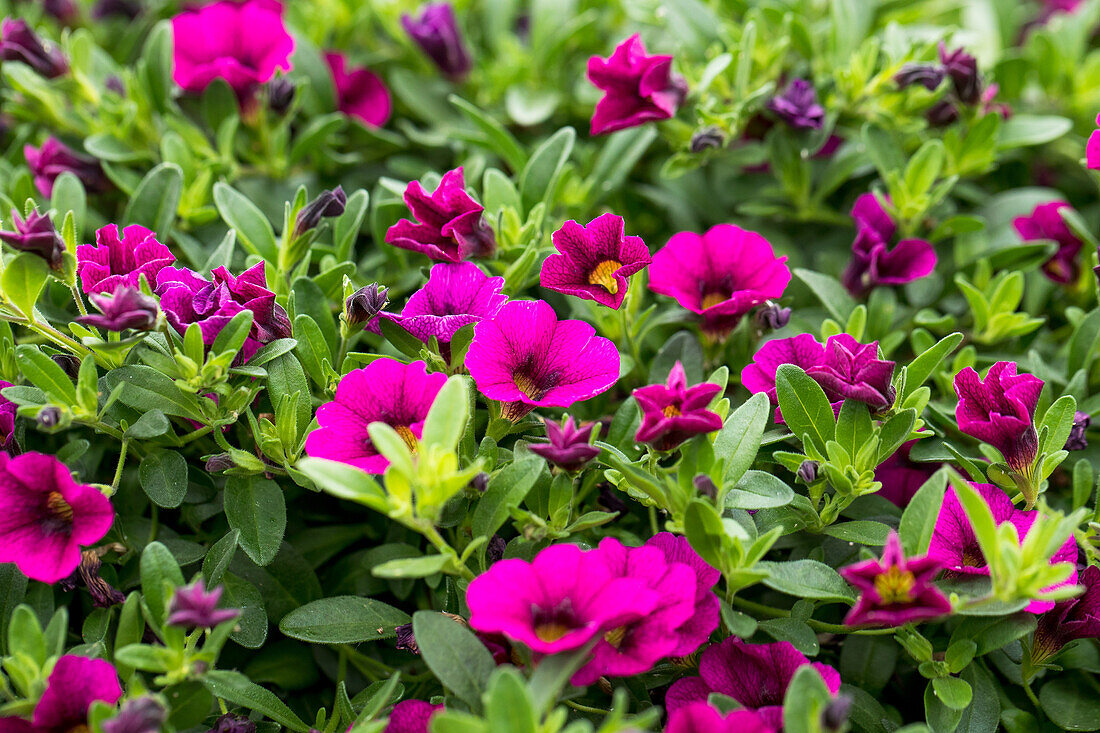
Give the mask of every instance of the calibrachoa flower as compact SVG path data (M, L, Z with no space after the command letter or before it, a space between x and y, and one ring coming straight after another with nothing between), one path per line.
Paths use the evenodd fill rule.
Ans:
M658 608L661 598L642 578L617 576L596 551L583 551L575 545L553 545L539 552L531 563L518 559L506 559L497 562L470 583L466 598L470 611L470 627L482 632L499 633L526 645L536 653L553 654L581 647L594 637L643 618Z
M670 714L665 733L775 733L775 729L769 726L753 711L741 709L731 711L724 715L705 702L694 702L677 709Z
M443 709L444 705L433 705L425 701L409 699L397 703L389 715L388 721L383 733L428 733L429 721L435 712Z
M372 362L365 367L345 374L338 384L334 400L319 407L317 411L318 428L308 435L305 445L305 452L310 456L345 462L374 474L383 474L390 461L377 452L369 436L368 427L371 422L385 422L395 430L412 450L416 450L428 412L437 394L446 381L446 375L438 373L427 374L425 362L417 361L407 365L385 357Z
M23 147L25 160L34 178L34 183L43 196L51 197L55 180L63 173L69 172L75 175L89 192L100 192L106 188L107 180L97 159L76 152L51 136L46 139L38 149L29 144Z
M345 302L345 311L347 322L351 325L366 324L371 322L382 310L388 302L388 288L380 286L377 282L361 288L350 295Z
M944 43L940 42L938 50L941 63L947 76L951 78L955 95L963 104L974 105L980 101L981 89L981 82L978 72L976 59L962 48L952 51L948 51Z
M116 224L109 224L96 231L96 245L78 245L76 250L78 274L85 293L113 293L121 287L139 288L140 276L144 274L150 287L156 287L158 273L165 267L172 265L176 258L166 246L158 241L154 232L136 224L125 227L121 237Z
M401 18L402 25L408 34L443 73L454 80L459 80L467 74L471 67L471 60L459 31L453 9L449 3L440 2L426 4L422 9L418 18L404 13Z
M1087 142L1086 151L1086 163L1088 168L1092 170L1100 170L1100 129L1096 129L1090 135ZM1100 115L1098 115L1096 121L1097 128L1100 128Z
M1090 564L1079 576L1077 582L1086 588L1082 595L1056 603L1054 608L1042 614L1039 618L1032 645L1032 661L1037 662L1047 658L1073 640L1100 637L1100 567Z
M463 169L459 168L446 172L435 191L429 196L418 181L411 181L406 188L403 199L418 222L403 219L390 227L386 234L386 242L395 246L424 254L432 259L455 262L474 257L491 257L497 244L492 229L483 221L482 214L484 208L470 197L465 188Z
M831 402L841 402L847 398L866 403L872 411L882 410L893 404L896 394L891 382L896 362L878 359L878 341L867 344L861 344L848 334L842 333L828 338L825 346L823 362L806 370L807 374L820 384Z
M894 239L897 228L896 224L874 193L865 193L858 197L851 212L857 228L857 235L852 245L852 258L842 277L843 284L855 297L862 297L879 285L900 285L926 276L934 270L938 259L930 242L914 238L901 240L891 249L890 242Z
M703 236L689 231L674 234L665 246L654 255L650 270L650 289L657 293L675 298L681 306L703 317L702 327L705 334L714 338L721 338L728 334L751 308L770 299L780 299L792 275L785 264L786 257L776 257L769 242L758 234L727 223L710 228Z
M529 450L566 471L577 471L598 455L601 449L590 444L592 432L596 424L592 422L579 428L571 416L566 416L564 424L548 419L544 421L549 442L528 445Z
M811 662L791 644L785 641L762 644L748 644L736 637L730 637L720 644L709 647L703 652L699 666L700 676L682 678L673 683L666 695L665 706L670 714L694 702L705 702L711 693L716 692L732 697L749 710L755 711L767 726L774 729L782 727L782 706L786 689L797 670ZM829 691L834 695L840 690L840 674L833 667L820 663L812 663L812 667L820 673Z
M916 462L910 459L911 448L918 442L914 440L905 443L892 455L875 469L875 480L881 483L882 487L876 494L902 508L906 507L919 489L939 468L940 464Z
M558 320L550 304L540 301L512 301L502 306L494 318L480 321L475 327L475 334L464 363L484 397L505 403L501 414L511 419L518 419L537 406L550 407L566 407L606 391L617 381L619 373L619 354L612 341L595 335L595 330L590 324L574 320Z
M778 404L775 381L778 367L784 364L793 364L806 371L824 363L825 349L810 333L803 333L793 337L769 340L758 349L751 362L743 368L741 375L742 384L752 393L764 392L774 404Z
M237 609L218 609L217 606L224 589L221 585L207 591L201 578L189 586L177 588L168 606L166 624L190 629L199 628L212 628L224 622L237 618L241 612Z
M242 100L251 95L258 86L270 80L277 70L288 71L292 68L290 58L296 44L284 25L282 14L282 4L276 0L219 0L200 7L186 10L172 18L174 59L173 78L184 91L197 94L202 92L214 79L223 78Z
M49 215L39 214L36 210L31 212L24 221L16 210L11 210L13 231L0 231L0 239L16 250L35 254L43 258L54 269L60 268L66 248L64 240L54 226Z
M953 488L949 488L937 518L927 556L942 565L951 576L990 575L988 565L969 520ZM1009 496L993 484L971 484L989 506L997 526L1009 522L1015 526L1022 544L1038 513L1034 510L1017 510ZM1075 565L1072 574L1065 580L1043 590L1050 590L1077 582L1076 560L1077 556L1076 542L1072 533L1050 560L1051 564L1067 562ZM1054 602L1035 600L1026 607L1028 612L1039 613L1055 608Z
M991 445L999 450L1010 467L1023 474L1029 474L1038 449L1038 437L1033 421L1034 413L1044 382L1031 374L1016 374L1016 363L1001 361L991 366L983 382L973 368L967 367L955 375L954 388L959 398L956 415L960 431Z
M897 531L891 531L881 559L870 559L840 569L840 574L861 592L858 602L846 615L844 623L851 626L868 625L899 626L906 623L922 621L948 614L951 610L951 603L931 582L944 567L935 559L928 556L906 558Z
M114 514L110 501L96 488L75 482L66 466L53 456L30 452L12 458L0 451L0 506L6 507L0 515L0 562L14 562L28 578L47 583L54 583L70 575L81 563L80 547L100 540L113 524Z
M0 61L22 61L44 78L51 79L61 76L68 72L69 66L64 54L57 47L47 50L41 40L23 19L15 18L5 18L0 26Z
M57 660L48 678L45 690L35 706L32 723L17 717L0 718L0 729L8 733L70 733L89 729L88 712L94 702L101 701L113 706L122 697L122 691L115 668L108 661L72 655L64 655Z
M625 236L624 218L606 212L583 226L572 220L568 221L551 236L558 253L548 256L542 267L540 281L543 287L580 298L592 300L616 310L621 306L629 287L628 278L648 265L652 260L647 247L639 236Z
M365 67L349 67L344 55L333 52L327 52L324 56L332 74L338 109L344 114L358 119L368 126L377 127L384 125L391 115L392 103L389 91L378 76Z
M17 405L0 394L0 451L10 455L17 455L20 451L15 434L15 422L17 411ZM5 388L14 386L9 382L0 379L0 393Z
M156 323L158 311L157 301L134 288L126 286L117 289L113 295L98 293L92 294L89 299L102 313L79 316L76 320L80 324L93 326L107 331L120 332L128 329L151 330Z
M669 656L686 656L695 652L707 639L718 625L720 613L720 603L712 589L721 577L721 573L700 557L685 537L661 531L646 541L645 546L656 548L662 552L669 563L684 563L694 571L696 579L693 613L689 619L675 629L677 645L669 652Z
M723 424L721 416L707 409L714 397L723 391L722 385L704 383L688 387L685 370L678 360L673 367L665 384L650 385L633 391L633 395L642 413L642 422L635 436L635 442L647 443L662 451L671 450L693 436L720 430Z
M796 78L791 81L783 92L773 97L768 103L768 109L794 129L819 129L824 125L825 109L818 103L816 91L812 83L804 79Z
M127 702L116 716L102 723L103 733L159 733L167 718L167 711L155 698L144 696Z
M667 55L649 56L639 35L635 34L618 45L610 57L606 59L594 55L588 62L588 78L595 86L604 91L604 97L597 103L591 122L590 134L597 135L641 125L647 122L671 118L686 96L687 86L683 78L671 73L672 57Z
M1013 225L1023 241L1040 240L1054 240L1059 248L1042 266L1043 273L1052 281L1063 284L1073 283L1077 278L1079 270L1077 257L1083 245L1082 241L1072 232L1060 214L1060 210L1070 208L1066 201L1055 201L1037 205L1030 215L1017 217L1013 221Z

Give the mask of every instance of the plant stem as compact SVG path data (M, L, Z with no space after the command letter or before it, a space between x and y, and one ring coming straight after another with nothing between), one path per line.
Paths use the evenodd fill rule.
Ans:
M125 464L128 449L129 441L125 439L121 443L120 453L117 465L111 485L113 495L117 490Z

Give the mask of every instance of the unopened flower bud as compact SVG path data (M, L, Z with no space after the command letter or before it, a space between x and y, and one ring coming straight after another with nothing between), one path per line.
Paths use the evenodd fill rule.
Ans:
M55 354L50 358L63 369L68 377L75 381L78 379L81 362L74 356L67 354Z
M14 209L11 220L14 231L0 231L0 239L16 250L31 253L43 258L52 268L57 269L61 266L63 256L66 249L64 241L54 226L49 216L32 211L24 221Z
M769 301L761 307L757 309L754 318L758 326L763 329L776 330L781 329L789 323L791 312L791 308L787 307L782 307L771 301Z
M696 132L692 137L690 143L690 149L692 153L698 153L708 149L714 149L722 147L725 143L725 136L717 127L710 127Z
M814 482L818 476L819 465L817 461L809 460L805 460L799 467L797 473L798 478L807 484Z
M1076 410L1070 434L1064 446L1064 450L1083 450L1088 447L1086 432L1091 422L1090 414Z
M61 413L60 409L54 406L46 406L39 411L36 417L36 421L40 428L46 429L50 429L56 426L61 421Z
M5 18L0 26L0 61L18 61L26 64L44 78L51 79L64 75L70 67L63 53L57 48L47 50L42 41L23 19Z
M119 713L109 720L102 722L102 729L104 733L156 733L160 731L167 718L167 711L158 701L151 697L145 696L126 702Z
M471 479L470 485L480 493L485 493L488 487L489 479L488 473L480 472Z
M228 453L221 453L212 456L206 460L205 469L208 473L218 473L230 469L236 465Z
M218 718L213 728L211 728L207 733L256 733L256 724L247 717L242 715L227 713Z
M293 234L297 237L317 227L323 218L327 218L339 216L345 212L347 198L341 186L337 186L334 190L324 191L300 210L297 216Z
M842 730L848 719L849 713L852 703L852 697L845 695L839 695L828 704L821 715L821 722L822 728L826 731L838 731Z
M354 292L345 302L345 311L348 323L354 325L370 322L388 303L388 288L381 286L377 283L373 283Z
M289 78L280 76L274 79L267 84L268 105L271 110L280 116L286 114L290 107L296 95L296 85Z
M487 544L486 554L486 558L491 564L503 558L507 543L505 539L499 535L494 534Z
M946 72L941 66L923 63L910 63L904 65L894 77L894 81L903 89L915 84L919 84L929 90L935 90L945 77Z
M699 474L693 477L693 484L696 490L701 496L705 496L711 499L715 499L717 495L717 487L712 479L708 476L704 474Z

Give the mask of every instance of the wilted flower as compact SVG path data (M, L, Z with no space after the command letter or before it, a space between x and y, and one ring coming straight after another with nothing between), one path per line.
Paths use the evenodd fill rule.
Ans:
M549 442L528 445L529 450L564 470L572 472L579 470L599 454L601 449L590 444L591 436L596 423L589 423L579 428L572 416L566 416L564 424L548 419L544 421Z
M68 733L89 729L88 714L92 704L98 701L113 705L121 698L122 692L117 673L108 661L67 654L57 660L48 678L46 688L34 708L32 723L17 717L0 717L0 729L14 733Z
M450 4L445 2L425 4L418 18L404 13L401 18L402 25L409 35L440 70L450 78L458 80L465 76L471 68L471 61L456 22L454 11Z
M926 276L934 270L937 262L937 256L931 244L922 239L903 239L890 249L890 243L895 237L897 226L874 193L866 193L858 197L851 212L857 228L857 235L852 245L852 258L842 277L843 284L855 297L862 297L878 285L900 285Z
M989 370L983 382L973 368L967 367L955 376L954 387L959 399L955 414L960 431L991 445L999 450L1010 467L1022 474L1029 475L1038 447L1038 437L1033 421L1034 413L1044 382L1033 375L1016 373L1017 364L1003 361L994 364Z
M0 61L18 61L26 64L44 78L51 79L64 75L69 69L69 64L60 49L54 48L47 50L41 40L23 19L15 18L5 18L0 25Z
M388 229L385 238L386 242L395 246L424 254L434 260L456 262L473 257L490 257L495 250L496 244L493 231L482 219L483 207L471 198L465 189L463 169L459 168L446 172L435 191L429 196L418 181L411 181L405 189L404 200L417 222L402 219Z
M119 713L112 718L102 723L103 733L158 733L167 719L167 712L163 706L153 698L148 696L142 696L125 703Z
M347 197L341 186L337 186L335 189L322 191L317 197L308 203L298 212L295 222L293 236L297 237L317 227L323 218L331 218L340 216L345 212Z
M856 605L846 615L844 623L851 626L870 625L899 626L906 623L922 621L951 613L951 603L931 582L944 567L935 559L927 556L906 558L897 531L890 531L881 559L870 559L840 569L840 574L861 593Z
M651 385L634 390L633 395L642 413L642 422L635 436L635 442L652 444L657 450L670 451L692 436L720 430L723 424L721 416L707 409L714 397L723 391L723 386L710 383L704 383L688 387L685 372L681 362L677 361L671 371L665 384Z
M804 79L796 78L791 81L783 92L773 97L768 103L768 109L780 118L788 125L795 129L819 129L824 125L825 109L817 102L817 93L812 83Z
M224 589L221 585L207 591L201 578L189 586L177 588L168 606L166 624L172 626L180 626L188 629L201 628L212 628L220 624L237 618L241 613L240 609L216 608Z
M615 310L621 306L629 287L628 278L646 267L652 260L647 247L639 236L625 236L624 218L606 212L583 226L572 220L568 221L551 236L558 253L550 255L543 263L540 280L542 286L555 291L594 301Z
M389 91L378 76L365 67L348 67L346 56L335 52L328 52L324 55L333 79L337 108L344 114L358 119L370 127L380 127L388 121L392 108L392 103Z
M293 103L297 90L296 85L287 77L279 76L270 81L267 85L267 96L269 108L278 115L285 115Z
M0 231L0 239L14 249L35 254L43 258L53 268L60 268L66 248L65 242L55 228L49 215L40 214L35 210L30 213L24 221L16 210L11 210L13 231Z
M1063 209L1070 209L1069 204L1064 201L1054 201L1037 205L1030 215L1013 218L1013 225L1023 241L1042 240L1052 240L1057 243L1058 249L1042 266L1043 273L1054 282L1068 284L1076 281L1079 271L1078 255L1084 243L1068 226L1059 212Z
M941 63L947 76L951 78L955 95L962 103L969 105L977 104L980 100L981 92L981 82L978 72L976 59L962 48L949 52L942 41L939 45L939 55Z
M107 180L98 161L94 158L77 153L62 143L56 138L51 136L46 139L38 149L28 144L23 147L25 159L34 178L34 183L43 196L51 197L55 180L63 173L69 172L75 175L89 192L99 192L106 188Z
M80 324L93 326L107 331L116 332L132 329L145 331L150 330L155 326L158 312L157 301L134 288L123 285L112 294L96 293L90 296L91 302L102 312L79 317L75 320Z
M1077 639L1095 638L1100 637L1100 567L1091 564L1080 573L1077 583L1086 588L1082 595L1059 602L1050 610L1042 614L1039 618L1032 645L1032 661L1038 662L1048 658L1067 644Z
M347 463L373 474L383 474L390 462L376 450L369 437L368 426L374 422L385 422L397 432L411 450L416 451L428 411L447 378L443 373L427 374L425 362L417 361L407 365L389 358L383 358L345 374L338 384L334 400L319 407L316 415L319 427L311 432L306 439L305 450L308 455Z
M878 359L878 341L863 345L845 332L831 337L827 340L822 363L806 369L806 373L821 385L831 403L852 399L865 403L873 411L881 411L893 404L896 392L891 382L896 362Z
M1071 431L1064 446L1064 450L1083 450L1088 447L1086 432L1089 427L1091 422L1091 418L1089 414L1078 410L1075 413L1072 426Z
M399 650L406 650L419 655L419 648L415 639L412 622L395 627L395 648Z
M107 608L114 605L122 604L127 597L99 575L102 564L99 552L93 549L82 551L80 565L72 574L58 583L63 590L72 591L82 583L87 589L95 607L100 608Z
M917 441L913 440L902 444L895 453L875 469L875 480L883 484L877 494L901 508L906 507L914 495L938 469L940 464L914 462L910 458L910 451Z
M380 313L388 302L388 288L380 286L377 282L361 288L348 297L345 303L345 314L350 325L364 324L369 322Z
M788 307L782 307L775 303L769 301L757 309L754 315L754 321L761 329L778 330L786 326L790 320L792 309Z
M909 63L904 65L894 77L895 82L903 89L915 84L919 84L930 91L935 90L946 76L946 70L941 66L935 64L919 63Z
M140 288L140 275L144 275L151 288L156 285L158 273L164 268L173 264L176 258L166 246L158 241L154 232L136 224L125 227L121 236L115 223L96 230L96 245L78 245L76 250L78 274L85 293L113 293L121 287Z
M591 122L590 134L597 135L637 126L650 121L672 118L686 95L687 87L683 79L671 73L672 57L667 55L649 56L639 35L635 34L618 45L610 57L606 59L597 56L589 57L587 74L590 81L604 92L604 97L597 103Z
M704 701L691 703L677 709L670 714L665 733L776 733L776 729L770 727L753 711L742 709L730 711L724 715Z
M0 394L0 451L11 456L18 455L21 451L15 437L15 423L18 406ZM5 388L14 386L9 382L0 379L0 393Z
M433 705L424 701L412 699L407 699L399 702L395 705L389 716L388 723L382 733L428 733L429 722L436 711L443 709L443 705Z
M515 421L537 406L566 407L606 391L617 381L619 373L619 352L610 340L596 336L593 326L581 321L559 320L550 305L541 301L512 301L503 305L494 318L483 320L475 326L475 334L464 363L484 397L505 403L501 414Z

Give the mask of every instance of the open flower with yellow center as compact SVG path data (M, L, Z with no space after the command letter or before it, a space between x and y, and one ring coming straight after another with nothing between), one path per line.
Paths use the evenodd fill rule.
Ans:
M871 559L840 569L841 575L861 592L859 600L846 616L845 623L852 626L865 625L899 626L905 623L926 620L951 613L951 602L930 582L945 567L936 558L926 556L906 558L897 532L892 531L887 541L881 559Z
M677 361L670 373L666 384L650 385L634 391L634 397L642 413L642 422L635 437L636 442L649 444L660 450L672 450L691 437L721 429L723 423L721 417L707 408L716 395L723 391L724 386L710 383L687 386L686 374L681 363Z
M622 304L629 286L628 278L645 268L652 260L648 249L641 237L625 235L625 224L622 217L608 213L593 219L586 227L570 219L551 236L558 253L549 256L543 264L540 280L542 286L555 291L593 301L617 310Z

